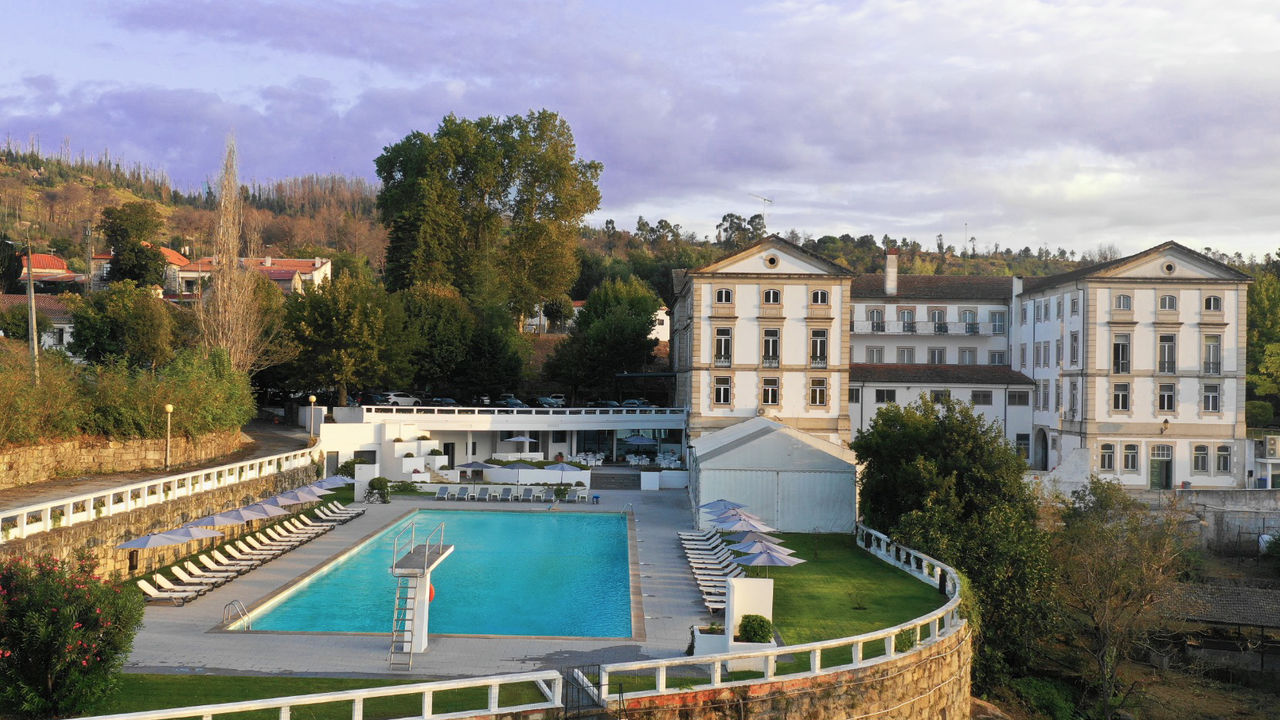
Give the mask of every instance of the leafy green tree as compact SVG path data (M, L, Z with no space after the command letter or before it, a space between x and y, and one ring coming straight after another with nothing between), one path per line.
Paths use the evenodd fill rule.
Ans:
M531 349L528 343L510 322L510 317L504 309L495 305L475 308L476 324L465 360L455 373L455 380L460 389L469 394L488 392L491 396L504 391L517 392L523 379L524 363Z
M164 286L166 262L162 253L153 245L163 228L163 218L151 202L138 201L103 209L102 218L97 227L111 246L112 256L106 280L110 282L131 280L142 286L159 285Z
M22 272L23 262L16 244L9 240L5 234L0 233L0 292L8 294L18 292L21 286L18 280Z
M11 555L0 562L0 710L4 715L37 718L78 716L100 708L115 692L122 667L143 617L143 602L136 589L111 587L96 576L94 563L85 552L68 561L44 555L20 558Z
M563 324L573 317L573 304L567 295L548 299L542 306L543 315L552 328L558 328L563 326Z
M308 292L289 295L285 301L285 332L298 351L298 356L287 368L299 387L309 389L336 388L338 405L346 405L348 389L380 382L386 371L384 342L388 327L388 298L381 285L350 275L344 275L319 285Z
M974 413L971 406L948 399L935 403L922 396L919 402L906 406L889 405L879 411L868 428L859 432L851 446L862 464L860 508L867 525L887 531L895 540L944 561L966 574L982 614L973 679L981 691L1000 685L1013 673L1025 669L1052 615L1048 597L1052 582L1046 534L1037 526L1038 497L1022 478L1026 466L997 425Z
M0 332L3 336L13 340L26 341L28 337L28 308L24 305L15 305L0 313ZM44 313L37 310L36 317L37 337L43 336L52 329L52 323Z
M586 387L602 388L608 386L617 372L639 372L649 361L657 341L650 337L655 321L654 315L660 306L660 300L644 282L633 276L623 280L609 280L593 291L584 304L568 337L557 345L544 370L547 377L575 388Z
M73 328L72 339L68 346L69 352L93 363L120 360L133 367L155 368L164 364L173 356L173 311L170 305L130 280L123 280L110 286L107 290L82 297L63 296L70 309Z
M1269 396L1280 395L1280 279L1267 264L1261 267L1255 275L1255 283L1248 289L1247 316L1246 370L1248 387L1258 396Z
M415 387L435 388L448 384L467 357L476 328L476 319L470 308L454 289L446 287L429 287L420 285L399 293L404 309L408 350Z
M1096 717L1112 718L1123 685L1118 674L1122 659L1146 633L1158 627L1174 598L1178 574L1184 567L1189 538L1183 533L1175 504L1154 512L1128 495L1119 484L1092 477L1088 485L1074 492L1062 509L1062 529L1054 535L1052 545L1058 577L1056 597L1061 606L1064 625L1061 640L1078 655L1079 668L1094 696Z

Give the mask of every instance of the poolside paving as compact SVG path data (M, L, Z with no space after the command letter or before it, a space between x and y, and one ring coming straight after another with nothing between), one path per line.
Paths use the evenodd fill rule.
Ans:
M225 606L235 599L251 607L415 509L497 509L524 512L547 512L547 503L441 502L424 497L394 497L389 505L369 505L363 515L182 607L149 605L126 669L137 672L329 675L333 676L406 675L403 671L389 671L387 661L389 635L220 631ZM633 592L640 591L644 618L642 640L502 637L498 638L430 635L428 652L415 656L410 676L449 678L535 670L683 655L690 639L690 626L709 621L675 533L692 527L693 515L686 490L640 491L600 490L600 505L562 504L555 512L618 512L631 505L634 516Z

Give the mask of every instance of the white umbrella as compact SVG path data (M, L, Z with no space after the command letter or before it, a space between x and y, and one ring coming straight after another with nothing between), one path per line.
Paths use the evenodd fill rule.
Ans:
M725 532L738 532L742 531L759 532L767 532L776 531L776 528L768 526L759 521L748 518L739 518L731 521L719 522L713 522L718 530Z
M244 510L263 513L268 517L278 517L292 514L278 506L269 504L263 502L243 508Z
M145 549L182 544L188 541L188 539L165 533L154 533L138 537L120 544L115 547L125 549Z
M740 556L733 561L739 564L749 566L793 566L804 562L806 560L767 551ZM766 578L769 572L766 569Z
M738 552L750 554L764 553L766 552L787 555L792 555L794 551L773 543L761 541L750 541L734 544L728 546L728 549Z
M752 513L734 509L735 510L727 510L722 513L715 516L712 521L715 522L731 522L740 519L748 519L758 521L762 520L761 517Z
M739 543L755 541L760 541L768 543L778 544L783 541L779 538L759 532L740 532L728 537L728 539L734 542Z
M537 441L535 440L537 439L522 435L517 435L502 440L505 442L518 442L523 443L522 453L528 453L528 443Z
M245 507L233 510L217 513L185 524L189 526L198 526L211 527L241 524L254 520L266 519L268 516L265 512L257 510L250 510Z
M167 531L164 534L176 537L181 537L189 540L222 537L223 533L208 528L193 526L185 526Z
M726 510L735 509L746 507L745 505L723 499L719 499L700 505L699 509L716 514L720 513Z
M560 471L560 483L565 484L564 474L567 472L580 472L583 470L576 466L563 462L559 462L547 466L541 469L547 470Z

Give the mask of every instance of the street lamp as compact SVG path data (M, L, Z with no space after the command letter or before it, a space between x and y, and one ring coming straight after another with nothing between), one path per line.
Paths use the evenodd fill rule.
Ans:
M314 430L315 404L317 399L315 395L309 395L308 399L311 407L308 422L309 440L313 440L315 436Z
M172 404L165 404L164 409L166 413L166 441L165 464L165 470L169 469L171 460L171 420L174 407Z

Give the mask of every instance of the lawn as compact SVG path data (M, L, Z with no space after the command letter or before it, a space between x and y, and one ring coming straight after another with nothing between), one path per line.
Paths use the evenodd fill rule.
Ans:
M98 714L108 714L336 691L422 682L422 679L389 680L341 678L262 676L126 674L122 676L120 690L113 701ZM433 709L439 713L487 708L487 687L437 692L433 697ZM370 720L417 715L421 713L421 695L412 695L396 698L365 700L364 717ZM348 720L351 716L351 701L292 708L292 720ZM507 705L541 702L545 699L531 682L502 686L499 696L501 703ZM237 720L277 720L280 714L275 711L257 711L225 716Z

